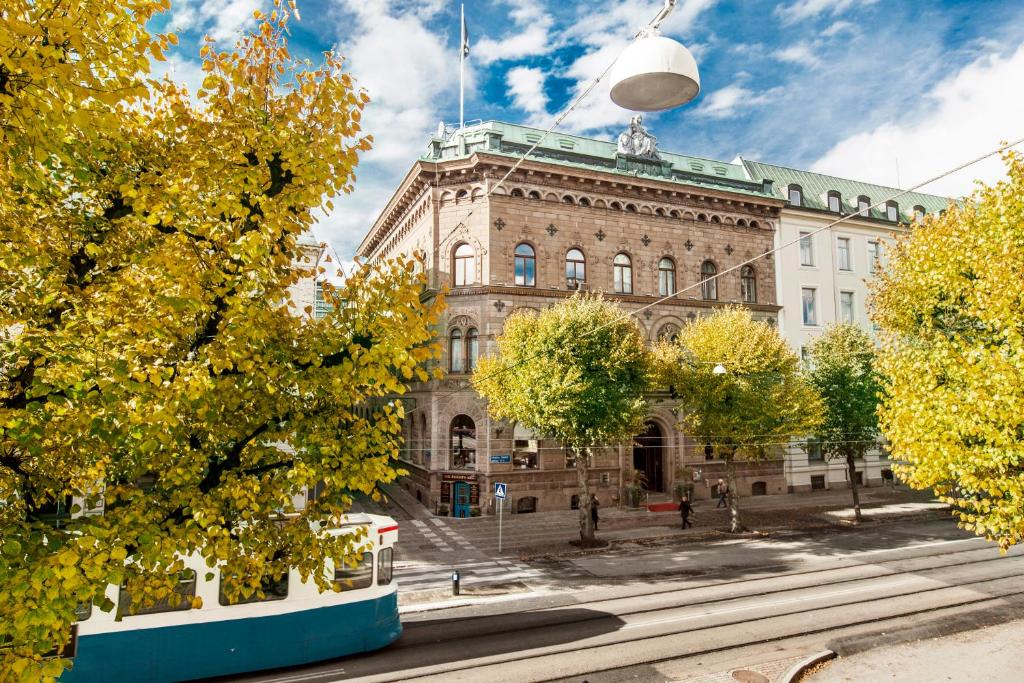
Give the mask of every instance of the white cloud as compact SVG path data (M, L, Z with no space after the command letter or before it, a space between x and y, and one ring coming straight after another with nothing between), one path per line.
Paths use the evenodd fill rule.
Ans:
M764 104L770 100L774 93L770 92L756 93L735 83L715 91L706 97L695 111L696 115L714 118L728 118L738 114L740 110Z
M856 134L838 143L811 166L815 171L872 181L881 184L911 186L993 149L1003 141L1012 141L1024 136L1024 43L1014 53L1004 56L994 54L978 59L935 87L928 96L908 104L910 111L903 121L883 124L873 130ZM926 187L922 191L943 195L958 196L971 192L975 177L990 183L1006 175L1001 160L993 157Z
M775 51L773 54L778 60L801 65L812 68L820 65L820 60L809 44L804 42L791 45L781 50Z
M546 115L548 100L544 90L546 75L542 69L527 67L516 67L507 71L506 78L509 91L512 96L514 106L532 115Z
M847 31L853 31L854 26L851 22L843 20L838 20L834 22L822 32L822 36L827 37L834 37L834 36Z
M782 19L783 23L793 23L827 13L833 16L838 15L854 7L861 8L875 4L879 0L798 0L790 4L777 6L775 12Z
M470 50L471 56L485 65L498 61L520 59L526 57L546 54L554 48L553 38L548 34L554 20L550 17L535 0L507 0L506 4L511 6L510 16L515 26L509 34L499 39L483 38L474 45L472 41L472 26L469 27L471 32L471 43Z
M267 10L271 4L270 0L176 0L173 5L170 24L171 30L178 32L195 29L203 32L219 43L233 43L245 29L251 28L256 24L252 14L256 9Z

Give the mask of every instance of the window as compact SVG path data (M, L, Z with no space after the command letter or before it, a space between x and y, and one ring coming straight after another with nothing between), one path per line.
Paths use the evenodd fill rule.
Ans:
M858 214L862 216L869 217L870 213L869 207L871 206L871 202L868 197L863 195L858 197L857 203L858 205Z
M886 217L888 221L893 222L897 222L899 218L899 212L898 203L894 201L888 201L886 205Z
M470 328L466 334L466 372L473 372L477 364L478 356L478 332L476 328Z
M132 609L132 599L125 583L121 585L118 598L120 610L124 615L141 615L190 610L192 606L192 600L196 594L196 572L190 569L181 572L178 576L178 581L171 594L156 601L152 605ZM89 612L91 615L91 602Z
M538 442L531 430L520 424L515 424L513 431L513 437L514 449L512 458L514 469L536 469L539 467L538 458Z
M631 261L628 255L621 253L615 257L613 264L614 276L614 291L617 293L631 294L633 290L632 283L632 274Z
M753 482L751 486L751 496L763 496L767 494L767 483L763 481L759 481L757 482Z
M809 461L823 461L823 456L820 439L814 438L809 438L806 443L806 448Z
M463 243L455 249L454 256L455 286L465 286L473 283L475 279L474 253L472 247L468 244Z
M536 260L534 248L530 244L523 243L516 246L514 254L514 277L516 285L525 286L535 286L536 282Z
M709 260L703 263L701 267L701 286L702 298L705 300L717 300L717 268L713 262Z
M250 596L246 597L239 593L233 602L229 600L225 592L224 574L221 574L218 601L223 606L280 600L287 597L289 578L287 572L277 579L266 575L260 579L260 591L254 591Z
M753 267L749 265L741 267L741 273L740 277L741 285L741 298L744 303L756 303L757 297L756 275Z
M342 591L353 590L369 587L372 583L373 565L373 557L371 552L364 552L354 567L345 564L340 567L335 567L333 583Z
M919 205L914 205L913 210L915 220L919 221L923 220L926 214L925 208Z
M391 583L393 574L393 549L390 547L379 549L378 556L377 585L388 585Z
M804 370L810 370L812 367L812 360L809 348L805 346L800 346L800 357L802 366Z
M875 273L879 256L879 251L880 243L873 241L869 241L867 246L868 250L868 269L869 273Z
M827 196L828 202L828 210L835 213L841 213L841 194L837 191L829 191Z
M453 469L475 469L476 437L475 422L468 416L463 414L455 417L451 423L449 440L452 465Z
M680 331L680 327L674 323L669 322L663 325L658 331L657 336L658 341L662 341L675 342Z
M586 281L585 264L585 257L581 250L575 248L569 250L566 255L566 280L568 285L572 288L577 288L578 285Z
M675 293L676 289L675 278L675 266L674 262L671 258L665 257L659 261L659 294L662 296L668 296Z
M842 291L840 294L840 312L841 320L845 322L852 323L854 322L854 292Z
M825 475L811 475L811 490L825 490L826 486Z
M842 237L837 238L837 244L838 268L844 271L848 271L852 270L852 266L850 246L850 238Z
M313 314L315 319L321 319L327 316L330 311L333 310L333 305L328 303L324 295L324 288L323 283L319 281L315 283L314 300L314 309Z
M802 266L814 266L813 237L810 232L802 231L800 233L800 261Z
M803 324L809 326L817 326L816 307L816 289L812 288L802 288L802 304Z
M788 196L790 204L796 206L802 206L803 202L802 199L802 189L799 185L791 184L788 188Z
M450 335L449 356L450 354L450 372L457 373L465 372L465 346L463 336L460 329L453 329Z

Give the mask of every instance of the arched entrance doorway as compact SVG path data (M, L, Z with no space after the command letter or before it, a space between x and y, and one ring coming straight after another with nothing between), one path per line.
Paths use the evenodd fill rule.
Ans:
M644 473L647 481L648 490L661 492L665 490L664 455L664 435L659 425L654 422L648 422L645 426L645 432L635 438L633 449L633 468Z

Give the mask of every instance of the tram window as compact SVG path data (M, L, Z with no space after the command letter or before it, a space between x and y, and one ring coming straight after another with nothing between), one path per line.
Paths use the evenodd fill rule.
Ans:
M229 600L225 593L224 575L221 573L218 599L219 605L226 606L280 600L286 598L288 594L288 574L286 573L277 579L268 575L261 578L260 586L263 597L257 592L253 592L248 598L239 593L233 601Z
M120 585L119 600L120 610L124 615L129 616L189 610L192 606L192 600L196 594L196 574L194 570L185 570L179 574L178 582L172 594L158 600L151 605L133 609L131 595L125 584Z
M340 591L354 590L369 587L372 583L373 565L371 552L365 552L354 568L346 564L340 567L336 567L334 571L334 582Z
M378 553L378 576L377 581L378 585L387 585L391 583L392 579L392 560L393 550L389 546L388 548L382 548Z
M74 611L76 621L81 622L89 619L92 611L92 600L80 603L78 603Z

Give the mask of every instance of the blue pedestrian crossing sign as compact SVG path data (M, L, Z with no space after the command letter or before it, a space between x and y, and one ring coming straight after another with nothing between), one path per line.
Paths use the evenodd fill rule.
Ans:
M496 482L494 486L494 492L495 498L500 499L506 499L506 484L504 483Z

